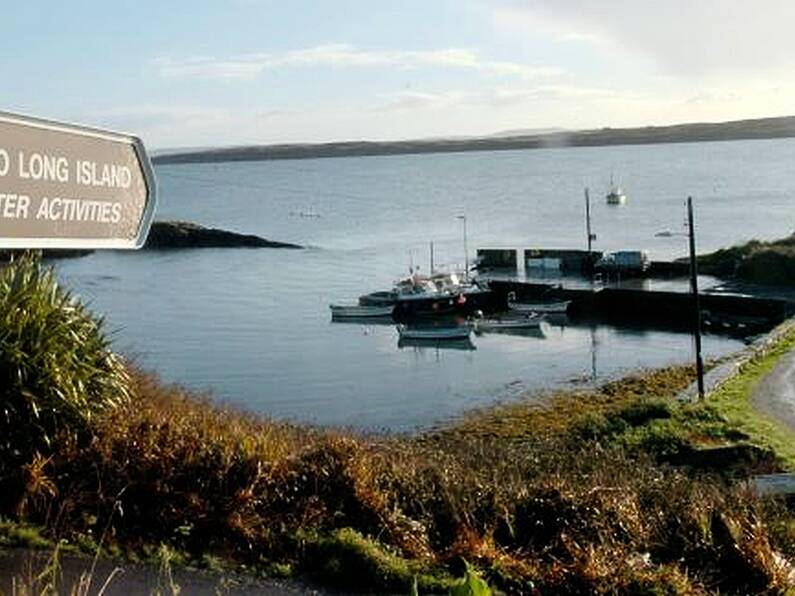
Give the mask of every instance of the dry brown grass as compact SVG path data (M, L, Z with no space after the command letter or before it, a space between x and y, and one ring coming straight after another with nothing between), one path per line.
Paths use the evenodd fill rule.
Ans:
M135 372L134 400L100 419L91 437L64 434L49 459L31 461L26 482L15 485L27 517L64 536L102 535L131 552L146 553L164 543L197 560L208 553L228 561L307 574L348 589L407 590L413 576L419 576L421 589L442 589L465 560L477 565L493 585L513 593L745 593L788 588L792 581L789 559L795 552L795 535L786 510L729 485L720 477L702 477L658 463L653 452L631 451L601 434L589 435L587 422L597 415L612 424L615 415L633 432L665 409L634 405L665 402L689 381L689 370L681 368L647 374L607 385L598 391L558 397L542 408L518 404L472 415L456 425L414 437L370 437L278 423L215 406L179 388L165 387L146 374Z

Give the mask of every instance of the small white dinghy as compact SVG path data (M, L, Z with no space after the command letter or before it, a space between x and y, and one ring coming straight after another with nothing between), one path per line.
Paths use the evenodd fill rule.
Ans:
M400 338L398 341L398 349L404 349L411 348L417 350L424 350L428 349L441 350L475 351L476 347L469 337L461 339L446 339L442 340L434 339L420 339Z
M543 320L545 320L545 316L534 313L527 314L529 315L517 317L515 316L503 318L477 319L474 324L476 333L483 332L505 330L536 329L540 327Z
M566 313L571 301L546 302L536 303L528 303L510 302L508 304L510 310L519 313L529 313L562 314Z
M469 338L473 327L469 324L441 327L411 327L404 325L398 325L397 328L400 339L427 340L457 340Z
M350 305L332 305L330 307L333 318L361 318L388 317L392 315L394 309L394 305L372 306Z

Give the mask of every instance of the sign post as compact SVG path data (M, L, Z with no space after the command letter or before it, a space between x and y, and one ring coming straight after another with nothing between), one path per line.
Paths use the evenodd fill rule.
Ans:
M134 136L0 112L0 248L135 249L144 245L154 213L157 193L155 176L142 142Z

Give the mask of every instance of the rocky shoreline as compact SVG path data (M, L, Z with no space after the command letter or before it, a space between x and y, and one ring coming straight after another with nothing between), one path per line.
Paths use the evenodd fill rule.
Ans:
M143 250L158 250L216 248L256 248L301 249L305 247L295 244L270 240L256 235L243 234L215 228L209 228L194 223L182 221L156 221L152 225ZM44 259L54 259L77 258L91 254L95 250L85 249L46 249L41 251ZM23 254L24 250L1 250L0 255L0 262L6 262L16 255Z
M296 244L274 241L256 235L242 234L216 228L209 228L194 223L181 221L157 221L152 224L144 249L157 250L193 248L271 248L300 249L304 247Z

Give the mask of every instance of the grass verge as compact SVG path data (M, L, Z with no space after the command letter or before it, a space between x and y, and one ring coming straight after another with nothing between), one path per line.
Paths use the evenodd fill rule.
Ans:
M748 437L748 441L762 448L772 450L784 468L790 471L795 470L795 435L789 428L755 408L751 399L755 389L762 378L771 372L781 357L787 352L795 348L795 330L789 332L768 349L764 350L742 366L740 373L730 379L711 395L706 406L716 412L731 428Z

